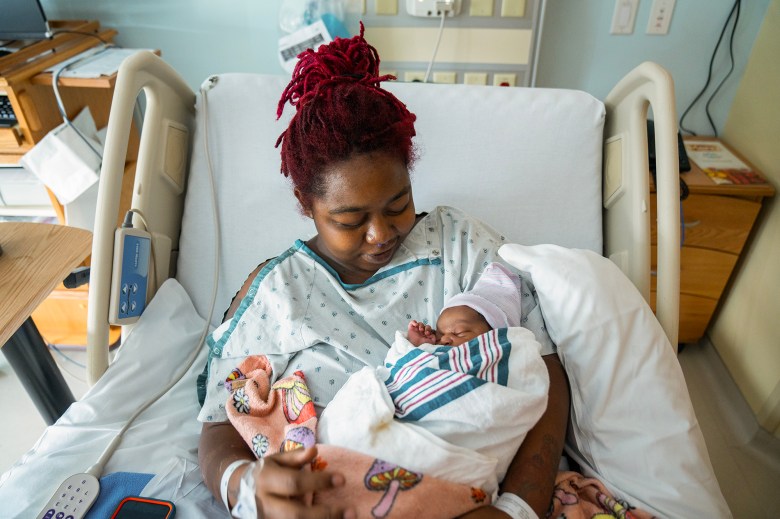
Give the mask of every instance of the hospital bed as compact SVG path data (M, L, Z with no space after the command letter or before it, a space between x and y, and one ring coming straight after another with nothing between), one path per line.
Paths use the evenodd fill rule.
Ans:
M530 273L536 284L544 315L572 385L572 425L566 451L586 474L597 476L619 496L665 517L730 517L718 488L676 357L679 304L679 206L675 104L672 79L660 66L645 62L624 76L603 102L581 91L408 83L386 85L416 114L418 161L411 177L418 212L440 205L457 206L506 233L505 260ZM299 213L289 185L279 171L279 153L273 146L292 110L277 121L274 112L287 78L247 74L227 74L208 77L195 93L172 68L152 53L139 52L121 65L108 130L95 224L89 303L88 393L68 410L0 480L0 503L14 503L13 516L34 517L66 476L86 470L109 448L97 472L103 475L100 507L111 497L136 493L175 501L182 517L215 517L227 514L201 482L197 453L200 426L194 380L206 364L206 346L198 346L208 326L217 326L236 291L256 265L315 232L310 222ZM134 226L152 233L155 268L149 284L151 301L139 321L123 328L123 343L109 366L108 334L114 239L126 150L136 99L142 91L146 102L132 203ZM645 123L651 106L657 150L657 319L651 314L650 195ZM114 435L147 403L119 441Z

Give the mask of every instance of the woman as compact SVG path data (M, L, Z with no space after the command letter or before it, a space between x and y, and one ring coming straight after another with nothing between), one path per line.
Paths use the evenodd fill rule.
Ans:
M232 508L240 495L245 500L248 480L254 488L255 504L264 517L352 517L355 511L307 505L304 496L345 483L343 474L299 470L317 456L314 448L266 456L262 464L250 465L241 462L255 457L224 415L225 390L219 391L230 371L246 355L264 353L270 358L276 379L299 369L316 371L321 375L310 379L311 392L320 411L354 370L381 362L397 328L405 326L413 315L437 315L448 298L472 287L484 267L494 259L503 238L488 227L451 208L437 208L429 214L416 215L409 170L414 160L414 117L398 99L380 87L378 54L363 38L362 26L360 36L344 39L303 54L278 106L279 115L288 100L298 110L281 138L282 173L291 178L302 211L313 220L318 234L306 242L300 242L252 272L232 303L225 322L209 339L211 350L206 373L204 407L199 418L204 422L199 451L203 478L216 497L224 497ZM547 410L519 449L502 484L504 510L526 505L542 517L549 507L568 416L568 386L562 366L553 351L533 297L523 297L524 326L532 330L542 344L547 344L545 359L551 384ZM467 517L509 517L496 507L482 507ZM525 291L533 293L526 279Z

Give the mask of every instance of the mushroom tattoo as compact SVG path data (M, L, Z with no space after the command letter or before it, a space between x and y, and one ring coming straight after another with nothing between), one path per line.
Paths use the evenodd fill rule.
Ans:
M390 512L394 503L395 498L400 491L411 489L422 480L422 475L414 473L396 465L376 458L365 477L365 484L367 489L375 491L384 491L382 498L372 510L372 514L375 518L380 519L386 517Z
M296 371L295 375L300 378L291 377L285 378L278 381L271 387L275 390L280 390L282 395L283 409L286 418L289 423L299 424L304 422L315 415L314 405L308 388L305 382L301 371Z
M231 393L236 390L242 387L246 384L246 376L240 369L236 367L231 372L225 380L225 384L224 387Z
M285 439L280 448L280 452L287 452L298 449L310 447L315 444L315 435L313 431L307 427L301 426L290 430L285 434Z
M481 488L471 487L471 498L475 503L480 504L484 502L488 495Z

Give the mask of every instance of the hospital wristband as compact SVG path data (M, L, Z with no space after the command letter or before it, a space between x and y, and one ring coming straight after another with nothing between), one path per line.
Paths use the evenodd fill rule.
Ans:
M259 460L252 462L248 470L243 473L240 479L238 496L235 505L231 511L231 517L238 519L264 519L262 510L258 510L256 498L256 491L255 468L259 466L261 469L264 461L261 457Z
M231 463L223 473L220 484L220 491L222 500L229 514L231 511L228 498L228 485L231 477L236 470L244 465L253 463L249 460L245 459L240 459Z
M517 495L506 492L504 492L499 497L493 506L509 515L513 519L540 519L534 511L526 502Z

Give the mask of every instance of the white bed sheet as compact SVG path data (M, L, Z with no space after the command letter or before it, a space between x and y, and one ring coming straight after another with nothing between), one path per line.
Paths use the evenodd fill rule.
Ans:
M169 382L196 345L205 322L196 312L186 293L176 280L168 280L161 288L132 332L121 347L114 362L103 377L53 425L48 427L32 449L0 477L0 517L35 517L65 478L75 473L84 472L97 460L114 435L137 408ZM175 501L179 517L218 517L227 512L212 497L202 482L197 461L197 447L201 426L197 419L198 404L194 382L207 361L204 347L193 365L171 391L145 411L128 431L118 448L105 467L104 475L115 472L137 472L157 475L146 487L149 495ZM9 502L14 504L14 512L10 514Z

